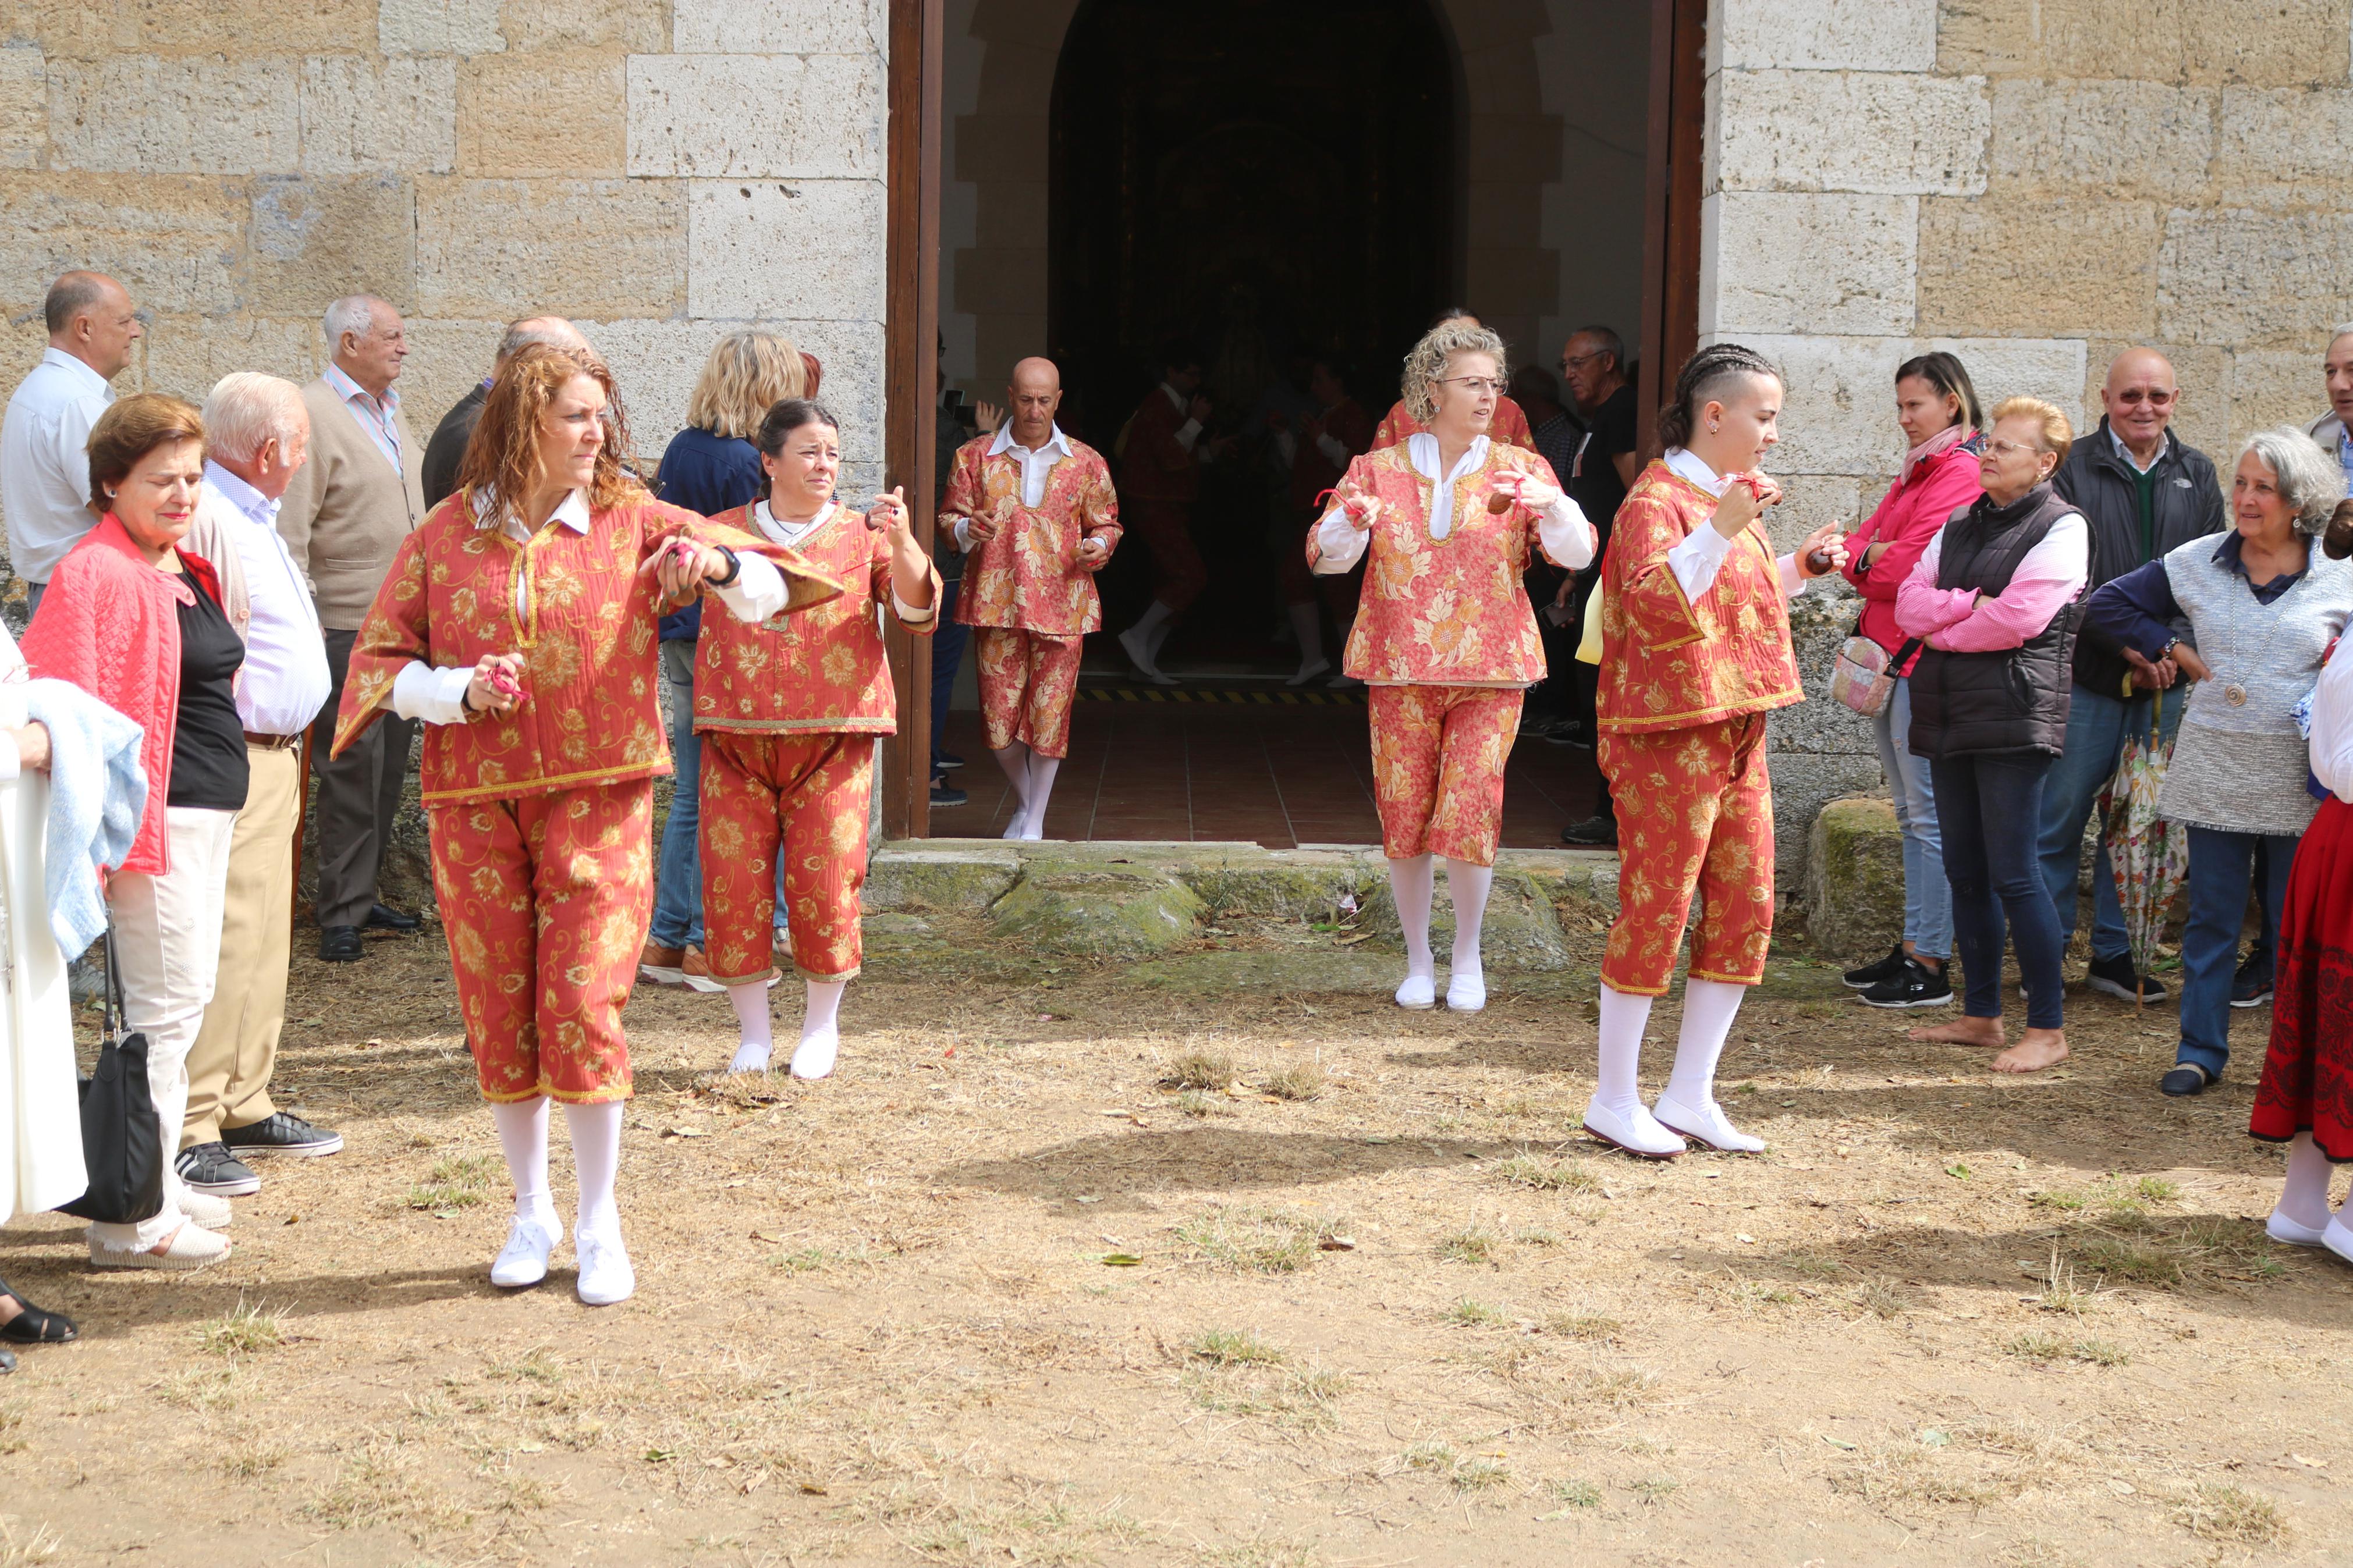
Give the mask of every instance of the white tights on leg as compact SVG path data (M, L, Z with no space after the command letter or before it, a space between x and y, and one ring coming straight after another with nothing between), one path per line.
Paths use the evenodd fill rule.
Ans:
M1038 841L1043 838L1042 830L1054 782L1062 759L1046 756L1032 751L1029 753L1027 805L1023 814L1020 838L1027 841Z
M548 1173L549 1100L543 1097L526 1101L493 1104L491 1108L514 1188L516 1217L540 1226L552 1243L564 1233L550 1194Z
M1456 924L1447 1002L1450 1010L1473 1012L1482 1010L1486 998L1481 953L1481 927L1494 876L1493 866L1477 866L1457 858L1447 859L1447 879Z
M1015 801L1015 808L1003 837L1009 840L1022 838L1028 816L1031 788L1031 752L1028 745L1017 741L1006 748L993 751L992 754L1008 778Z
M764 978L731 986L726 989L739 1023L740 1043L727 1070L733 1073L768 1071L773 1046L768 983Z
M1675 1061L1668 1082L1654 1108L1654 1116L1662 1124L1720 1151L1755 1152L1765 1149L1764 1142L1734 1129L1715 1100L1713 1089L1717 1066L1747 988L1736 984L1687 977L1683 1022Z
M813 1080L829 1076L837 1061L839 1046L838 1014L848 980L824 981L811 979L807 982L807 1001L801 1037L791 1060L790 1070L794 1078Z
M2290 1143L2284 1181L2279 1200L2267 1221L2266 1231L2275 1240L2302 1246L2318 1246L2332 1219L2328 1200L2334 1167L2309 1132L2298 1133Z
M1426 854L1409 858L1392 858L1388 862L1393 901L1398 911L1407 953L1407 976L1394 995L1399 1006L1419 1011L1431 1007L1434 1001L1434 961L1429 939L1434 884L1433 858Z
M625 1299L635 1290L634 1272L624 1245L616 1196L619 1149L626 1101L612 1100L587 1104L566 1104L565 1109L572 1140L579 1196L575 1239L579 1266L577 1293L586 1305L608 1305Z
M1585 1128L1604 1141L1633 1153L1652 1158L1671 1157L1685 1151L1683 1140L1662 1126L1641 1102L1638 1091L1638 1070L1644 1033L1652 1005L1650 997L1621 993L1604 984L1599 990L1599 1064L1597 1089L1583 1116Z

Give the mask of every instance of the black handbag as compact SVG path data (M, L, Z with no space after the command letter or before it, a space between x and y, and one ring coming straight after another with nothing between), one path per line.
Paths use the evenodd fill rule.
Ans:
M156 1216L164 1205L164 1156L158 1117L149 1081L147 1038L128 1029L111 930L107 932L104 1033L93 1075L79 1079L80 1120L89 1188L81 1197L60 1206L58 1211L100 1223L132 1224Z

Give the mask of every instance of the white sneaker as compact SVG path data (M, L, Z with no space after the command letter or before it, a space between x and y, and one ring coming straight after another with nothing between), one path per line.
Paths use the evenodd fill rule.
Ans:
M1482 1011L1487 999L1482 972L1456 972L1451 974L1446 1004L1451 1011L1472 1013Z
M792 1077L807 1080L821 1079L830 1075L836 1066L839 1047L839 1030L828 1030L804 1038L797 1047L791 1058L789 1069Z
M1395 992L1395 1000L1398 1005L1408 1010L1428 1010L1433 1007L1435 998L1434 977L1409 974Z
M2267 1218L2265 1228L2268 1236L2274 1240L2291 1245L2311 1247L2323 1246L2326 1227L2309 1226L2286 1215L2275 1208Z
M227 1198L200 1192L184 1185L179 1190L178 1209L191 1223L207 1231L217 1232L229 1228L233 1215L232 1205Z
M550 1221L547 1225L518 1215L512 1220L510 1237L494 1261L490 1274L492 1285L506 1289L519 1289L538 1285L545 1277L549 1254L561 1237L560 1223Z
M607 1306L627 1300L635 1291L635 1272L620 1237L590 1232L578 1235L575 1244L578 1264L576 1293L583 1305Z
M1583 1130L1601 1141L1631 1154L1652 1160L1672 1159L1687 1152L1683 1139L1660 1123L1648 1109L1637 1102L1630 1115L1622 1116L1602 1104L1598 1099L1588 1103L1583 1117Z
M1719 1152L1760 1152L1767 1146L1762 1140L1740 1132L1726 1120L1719 1104L1711 1099L1704 1108L1693 1108L1662 1093L1654 1104L1652 1114L1658 1124Z

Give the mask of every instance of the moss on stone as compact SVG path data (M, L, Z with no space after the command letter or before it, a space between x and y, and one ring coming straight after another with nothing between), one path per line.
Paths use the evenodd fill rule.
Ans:
M1886 799L1852 798L1830 802L1816 817L1810 835L1807 876L1809 931L1816 947L1824 953L1856 959L1883 952L1902 935L1905 906L1901 838L1891 805Z
M1085 859L1038 858L1027 861L1020 881L996 901L988 914L993 935L1024 940L1040 951L1106 958L1146 956L1193 938L1203 909L1201 899L1176 879L1145 868L1122 868Z

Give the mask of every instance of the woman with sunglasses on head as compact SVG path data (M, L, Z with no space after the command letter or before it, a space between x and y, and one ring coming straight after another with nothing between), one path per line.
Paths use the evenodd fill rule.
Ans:
M1408 356L1403 377L1407 406L1422 429L1353 460L1305 548L1314 573L1337 576L1367 561L1360 606L1345 654L1345 673L1367 684L1375 791L1409 963L1396 1002L1417 1011L1435 1004L1434 961L1429 942L1435 855L1446 858L1456 930L1446 1003L1456 1011L1479 1011L1486 1001L1479 935L1500 838L1504 773L1526 688L1546 672L1538 629L1522 579L1533 551L1572 571L1592 559L1595 534L1541 457L1490 437L1505 382L1505 345L1492 331L1455 321L1432 328Z

